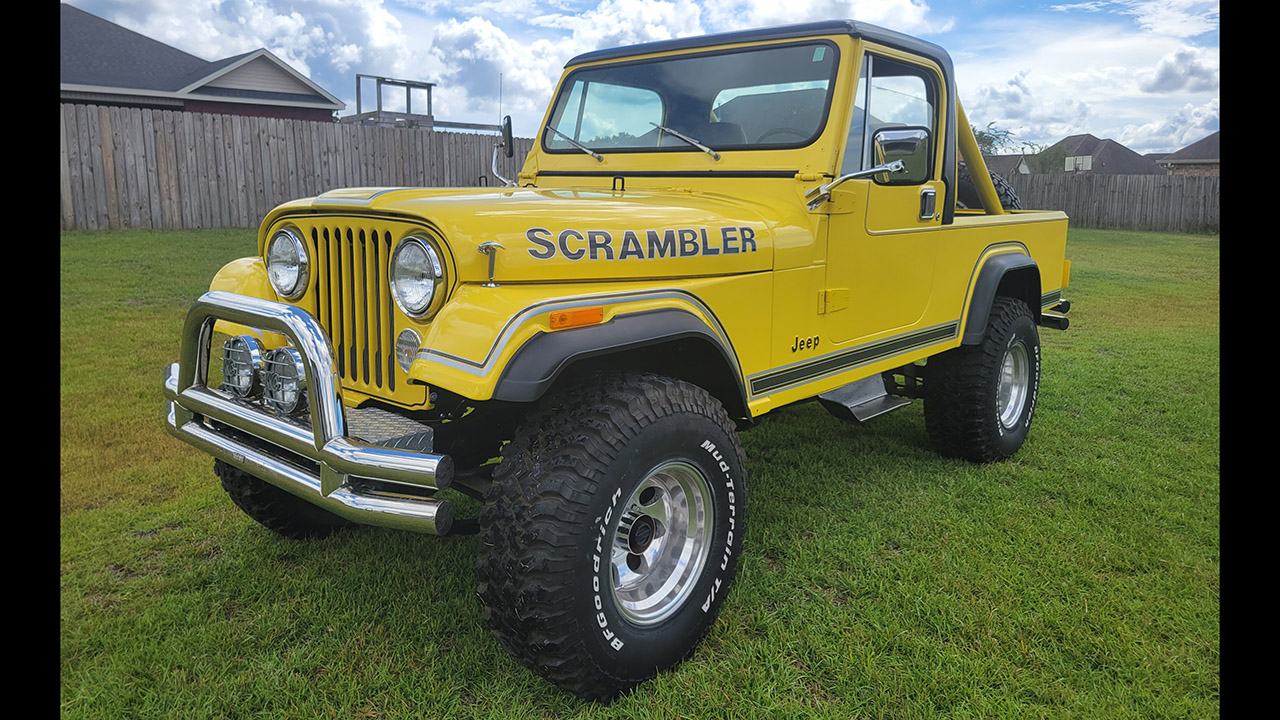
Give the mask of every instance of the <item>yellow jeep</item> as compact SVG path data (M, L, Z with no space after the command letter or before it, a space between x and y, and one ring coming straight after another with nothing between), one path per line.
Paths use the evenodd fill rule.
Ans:
M748 471L736 433L774 409L815 398L840 417L863 421L922 397L927 433L940 453L989 463L1019 450L1034 416L1042 363L1037 326L1066 329L1066 218L1062 213L1008 209L986 169L956 95L951 58L933 44L862 23L834 21L667 41L588 53L570 60L519 176L489 189L355 188L288 203L269 212L258 233L259 255L227 264L188 313L179 361L166 369L168 431L212 455L223 486L242 509L269 529L293 537L321 535L352 522L436 533L478 533L478 593L494 634L511 653L550 681L585 698L608 699L688 657L716 617L744 548ZM453 491L483 500L478 517L454 519ZM495 152L512 147L509 117Z

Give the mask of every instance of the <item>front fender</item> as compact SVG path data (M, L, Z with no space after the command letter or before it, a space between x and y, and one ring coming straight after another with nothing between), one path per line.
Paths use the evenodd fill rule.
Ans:
M638 348L666 341L695 338L716 349L739 382L742 374L730 338L711 310L695 295L696 288L676 288L660 283L635 284L620 293L613 285L504 285L492 288L476 285L461 285L431 324L409 372L409 381L434 386L474 400L528 400L539 396L569 363L627 347ZM600 307L600 321L587 328L557 330L551 327L550 316L561 311ZM704 285L723 283L724 279L702 281Z
M279 302L279 297L272 287L268 278L265 264L259 256L234 260L225 265L217 272L210 285L210 291L223 291L239 295ZM245 334L258 338L266 348L273 348L285 345L287 341L283 335L252 328L239 324L218 320L214 327L214 332L233 336Z

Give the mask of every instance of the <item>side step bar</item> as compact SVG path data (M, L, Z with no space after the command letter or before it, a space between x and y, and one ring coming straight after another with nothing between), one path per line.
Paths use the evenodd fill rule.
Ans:
M910 399L889 395L882 375L876 374L819 396L819 401L828 412L842 420L862 422L910 404Z

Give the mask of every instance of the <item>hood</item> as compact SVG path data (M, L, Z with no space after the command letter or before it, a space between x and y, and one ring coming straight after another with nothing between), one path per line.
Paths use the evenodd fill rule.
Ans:
M368 212L420 219L438 233L447 245L460 281L482 282L488 279L488 258L478 247L491 241L499 244L494 279L498 282L546 281L710 276L761 271L772 268L773 237L760 212L748 202L722 196L677 191L649 191L612 192L584 189L502 188L485 189L360 188L332 191L309 201L312 211Z

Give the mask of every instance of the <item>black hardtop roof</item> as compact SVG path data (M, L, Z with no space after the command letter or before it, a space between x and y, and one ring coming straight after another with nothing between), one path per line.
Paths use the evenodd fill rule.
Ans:
M846 20L830 20L817 22L688 37L599 50L581 54L569 60L565 67L591 62L625 58L643 54L677 51L737 43L810 37L822 35L846 34L927 57L937 61L949 76L951 72L951 60L947 52L938 45L874 25Z

